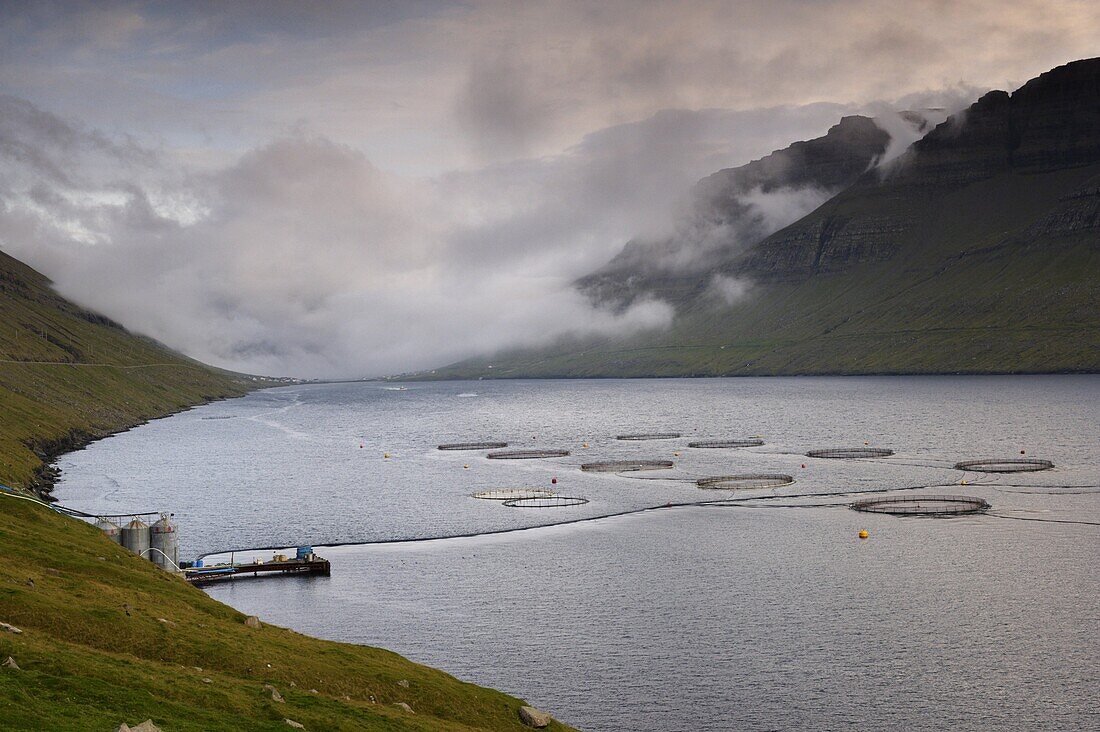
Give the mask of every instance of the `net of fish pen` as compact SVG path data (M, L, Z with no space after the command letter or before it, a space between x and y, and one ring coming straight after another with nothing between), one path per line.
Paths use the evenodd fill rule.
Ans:
M749 439L725 440L699 441L687 443L689 448L732 448L755 447L764 445L764 441L760 439L751 438Z
M507 459L532 459L562 457L569 456L570 452L566 450L511 450L509 451L500 451L488 453L487 458L500 460Z
M629 434L617 435L616 440L629 441L662 440L681 438L681 433L669 432L667 433L651 433Z
M437 449L445 451L465 451L506 448L509 444L505 442L464 442L462 443L449 443L438 445Z
M562 496L516 498L503 501L504 506L519 508L557 508L583 505L589 503L588 499L580 497Z
M472 497L480 499L503 501L532 498L544 498L553 497L555 493L548 490L532 488L515 488L513 489L497 489L481 491L473 493Z
M669 460L619 460L617 461L605 461L585 463L581 464L581 470L588 472L628 472L669 469L673 467L673 462Z
M956 516L983 512L992 507L983 499L967 496L937 495L931 496L923 495L921 496L885 497L865 499L850 504L850 508L857 511L904 516Z
M767 489L783 487L794 483L794 477L784 474L743 474L739 475L715 476L698 479L695 484L701 489L729 490Z
M806 453L807 457L817 458L840 459L874 458L879 457L886 457L894 454L893 450L882 448L860 447L862 448L840 448L832 449L812 450Z
M1007 459L975 460L963 461L955 464L954 468L958 470L992 473L1004 473L1033 472L1051 469L1055 466L1050 460L1029 458Z

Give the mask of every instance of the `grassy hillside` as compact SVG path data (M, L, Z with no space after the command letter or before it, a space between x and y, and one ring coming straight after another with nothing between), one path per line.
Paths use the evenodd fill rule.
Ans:
M26 499L1 495L0 510L0 620L24 631L18 635L0 629L0 662L11 655L20 670L0 666L0 730L114 730L122 722L134 725L151 718L165 732L236 730L288 730L287 718L315 730L521 730L518 699L455 679L380 649L321 641L275 627L248 628L244 616L106 539L93 527ZM74 445L208 399L236 395L264 383L207 368L59 298L40 274L0 253L0 483L26 488L49 481L41 472L44 458ZM263 685L272 683L286 701L274 702ZM394 705L408 703L413 713Z
M742 301L727 307L701 299L687 302L672 329L620 338L564 343L547 349L498 355L437 370L433 378L468 378L811 374L920 373L999 373L1100 371L1100 236L1095 231L1024 238L1023 233L1057 207L1064 192L1097 185L1100 165L1032 176L1006 172L943 197L930 197L898 203L923 223L903 236L900 255L802 279L759 281ZM817 215L857 217L859 207L882 204L855 197Z
M0 251L0 483L24 485L48 483L40 473L44 459L102 435L211 399L239 395L258 384L243 377L211 369L184 357L148 339L135 336L109 320L69 303L52 291L46 278Z
M466 683L383 650L322 641L268 625L254 630L244 624L245 616L103 538L95 528L19 499L0 498L0 552L8 560L0 564L0 619L24 631L18 635L0 631L0 660L11 656L22 670L0 668L0 728L7 730L114 730L122 720L133 725L150 718L166 732L289 730L284 718L303 724L306 730L523 730L517 713L522 702L501 693ZM263 685L272 684L286 701L275 703ZM394 705L408 703L413 713ZM549 729L568 729L555 723Z

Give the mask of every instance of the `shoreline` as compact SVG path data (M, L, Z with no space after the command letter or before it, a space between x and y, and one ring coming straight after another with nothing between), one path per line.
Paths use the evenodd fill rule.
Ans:
M66 455L82 450L94 443L112 436L124 433L158 420L165 419L209 404L238 398L269 388L275 388L275 384L247 390L240 394L232 394L211 397L182 407L101 433L92 433L79 428L70 428L63 437L52 440L32 442L26 446L41 459L42 465L35 469L31 484L24 487L29 491L48 503L55 503L57 500L53 492L61 473L56 464L58 460Z

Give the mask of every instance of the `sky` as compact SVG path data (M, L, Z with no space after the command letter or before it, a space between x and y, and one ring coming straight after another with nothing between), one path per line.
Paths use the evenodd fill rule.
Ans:
M61 293L203 361L252 373L314 377L359 377L423 369L508 347L547 344L565 333L604 333L667 326L674 314L665 303L647 299L618 314L595 308L570 283L607 262L629 239L672 231L696 179L821 134L846 114L932 107L959 110L989 88L1011 90L1049 68L1097 53L1100 7L1094 2L1027 0L1016 2L849 0L709 2L404 2L0 2L0 248L50 275ZM891 127L901 148L911 140Z

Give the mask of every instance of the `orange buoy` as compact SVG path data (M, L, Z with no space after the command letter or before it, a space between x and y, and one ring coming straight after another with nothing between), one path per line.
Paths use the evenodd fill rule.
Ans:
M864 529L865 530L860 530L858 533L858 537L861 539L865 539L869 538L869 533L868 531Z

